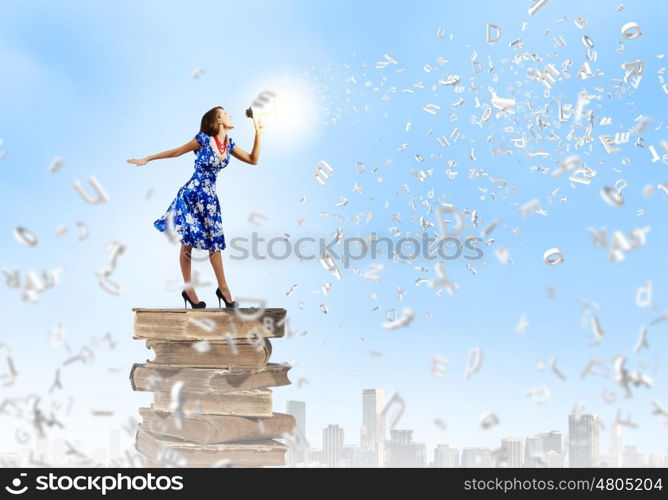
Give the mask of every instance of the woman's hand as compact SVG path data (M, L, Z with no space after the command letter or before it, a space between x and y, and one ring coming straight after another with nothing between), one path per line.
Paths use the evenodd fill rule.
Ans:
M260 118L253 117L253 122L255 127L255 131L257 135L261 135L263 131L264 125L261 120Z
M141 158L143 159L128 159L127 162L130 163L140 166L144 165L148 163L148 160L145 158Z

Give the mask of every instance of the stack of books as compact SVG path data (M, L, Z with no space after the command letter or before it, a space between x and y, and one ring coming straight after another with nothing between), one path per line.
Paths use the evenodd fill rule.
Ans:
M208 309L152 309L134 308L134 339L145 339L147 348L153 351L155 359L134 364L129 375L133 390L153 392L153 404L139 409L142 419L137 428L135 447L143 457L147 466L204 467L253 467L285 465L286 444L276 440L292 434L297 423L291 415L273 412L271 387L291 384L287 374L289 364L268 363L271 353L270 338L284 337L286 310L278 308Z

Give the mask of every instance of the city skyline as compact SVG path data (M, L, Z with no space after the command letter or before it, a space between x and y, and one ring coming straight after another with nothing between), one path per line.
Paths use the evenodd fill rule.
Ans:
M668 446L661 452L640 453L635 445L623 445L623 425L618 422L612 423L610 433L611 437L608 452L602 451L600 437L602 423L598 415L583 413L573 413L567 416L567 432L552 430L529 436L509 436L501 439L499 447L475 446L465 446L460 448L449 443L439 443L430 448L413 440L413 429L389 429L389 439L381 434L372 439L374 432L366 429L387 429L385 419L382 414L388 402L383 402L383 389L364 389L362 395L359 443L346 442L344 429L334 422L322 429L322 439L320 448L311 445L305 453L312 460L311 465L318 463L330 467L377 467L377 452L372 443L382 443L381 448L384 452L384 467L519 467L523 468L540 467L560 468L593 467L637 467L645 465L652 467L668 467ZM285 411L290 414L297 409L303 416L306 406L306 402L290 400ZM289 465L308 465L292 460Z
M567 415L568 431L552 430L533 435L521 436L508 436L501 439L497 446L454 446L448 442L430 446L414 441L412 429L389 429L389 435L382 439L384 454L384 467L570 467L668 467L668 446L662 452L643 453L633 444L623 444L623 425L615 422L610 429L610 443L606 453L600 441L600 420L594 415L584 413ZM0 453L0 466L11 467L32 466L122 466L140 467L142 462L133 450L130 427L109 430L107 449L98 447L88 450L85 442L45 437L38 439L34 447L25 446ZM376 423L382 428L382 389L364 389L362 397L359 440L356 444L346 440L344 429L335 422L322 429L320 447L311 445L306 449L296 447L291 439L285 440L289 447L286 457L286 466L371 467L377 467L377 450L362 446L364 435L364 412L369 410L369 399L379 403ZM286 403L286 413L295 416L298 431L304 435L307 428L307 404L302 401L291 400ZM571 449L576 463L571 462Z

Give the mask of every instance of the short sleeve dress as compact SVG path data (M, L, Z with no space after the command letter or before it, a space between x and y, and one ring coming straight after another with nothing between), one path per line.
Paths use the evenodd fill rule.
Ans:
M165 213L153 223L159 231L180 235L180 243L199 249L208 250L215 252L226 248L220 205L216 192L216 181L218 172L229 164L231 152L235 146L234 140L228 136L228 146L223 159L215 144L213 137L203 132L199 132L195 137L201 147L196 152L196 156L193 175L179 190Z

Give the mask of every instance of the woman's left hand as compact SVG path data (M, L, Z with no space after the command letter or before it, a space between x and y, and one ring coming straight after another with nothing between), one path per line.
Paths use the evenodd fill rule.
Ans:
M127 162L130 163L140 166L144 165L148 163L148 160L145 158L141 158L143 159L128 159Z

